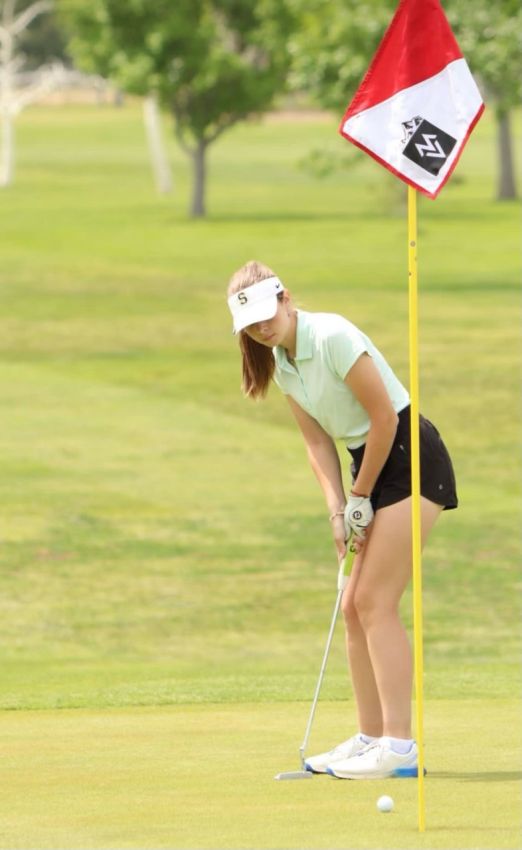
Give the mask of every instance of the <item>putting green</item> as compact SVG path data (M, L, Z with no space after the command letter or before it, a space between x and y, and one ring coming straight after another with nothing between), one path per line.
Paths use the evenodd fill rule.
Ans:
M517 700L430 701L426 707L426 759L430 775L426 778L427 832L420 836L417 827L417 783L414 779L351 783L318 776L307 782L274 782L274 773L298 767L298 748L309 705L304 703L182 706L177 707L94 711L4 712L2 718L2 848L184 848L282 848L447 848L516 848L520 846L520 748ZM321 703L311 743L312 749L325 748L349 732L353 706L339 702ZM389 814L378 813L376 799L384 792L393 796L396 808Z

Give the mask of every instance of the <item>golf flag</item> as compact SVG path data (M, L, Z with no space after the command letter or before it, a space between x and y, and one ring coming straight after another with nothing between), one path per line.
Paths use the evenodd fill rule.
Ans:
M401 0L366 74L344 116L340 128L341 134L370 155L401 179L429 197L435 198L452 173L470 133L484 110L482 98L438 0Z
M451 174L474 126L484 110L482 99L438 0L400 0L397 10L358 89L341 122L340 133L408 184L408 263L411 426L411 512L416 722L419 831L425 831L423 700L423 639L419 411L417 220L417 190L434 199Z

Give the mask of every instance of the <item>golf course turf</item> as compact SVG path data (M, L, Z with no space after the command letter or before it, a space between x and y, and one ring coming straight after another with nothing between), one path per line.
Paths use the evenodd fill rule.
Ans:
M165 122L176 187L171 197L154 194L139 106L131 101L121 108L85 106L34 107L17 120L17 181L2 193L2 361L2 540L0 580L1 848L224 850L374 848L515 848L520 846L520 728L519 531L519 268L517 204L494 202L494 119L488 110L473 135L452 180L435 202L419 198L419 257L421 409L438 426L454 458L461 507L441 517L423 559L425 668L426 834L418 835L416 780L273 782L275 773L299 768L298 756L336 591L337 567L324 504L285 402L274 390L262 405L241 398L239 360L224 295L228 278L241 263L256 257L272 266L304 309L331 310L346 315L372 337L403 381L408 382L406 232L403 187L361 154L352 168L318 181L301 166L312 148L347 151L336 132L338 116L275 116L236 127L210 150L207 220L188 220L189 167ZM353 733L355 715L338 624L309 752L330 748ZM395 800L394 812L381 815L374 804L384 792ZM411 628L411 592L402 607Z

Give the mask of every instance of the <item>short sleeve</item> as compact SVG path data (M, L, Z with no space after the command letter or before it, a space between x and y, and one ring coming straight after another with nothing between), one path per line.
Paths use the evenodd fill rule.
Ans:
M331 368L338 377L344 380L349 371L363 353L369 353L367 342L359 330L349 322L344 319L328 336L326 348L328 352Z

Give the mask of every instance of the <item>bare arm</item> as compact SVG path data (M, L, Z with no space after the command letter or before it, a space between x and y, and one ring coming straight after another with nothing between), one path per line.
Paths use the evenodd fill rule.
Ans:
M366 444L363 461L352 489L355 494L369 496L389 454L397 430L398 418L377 368L368 354L362 354L345 377L346 384L367 412L370 420L370 428Z
M342 514L346 503L340 461L334 441L324 430L315 419L305 412L291 397L287 396L290 407L304 438L309 461L324 494L329 514L332 518L331 522L333 535L339 558L343 558L346 552L344 518Z
M308 457L312 468L324 493L326 503L330 514L343 510L346 502L338 453L333 440L324 430L315 419L305 412L291 397L287 396L290 407L304 438Z

